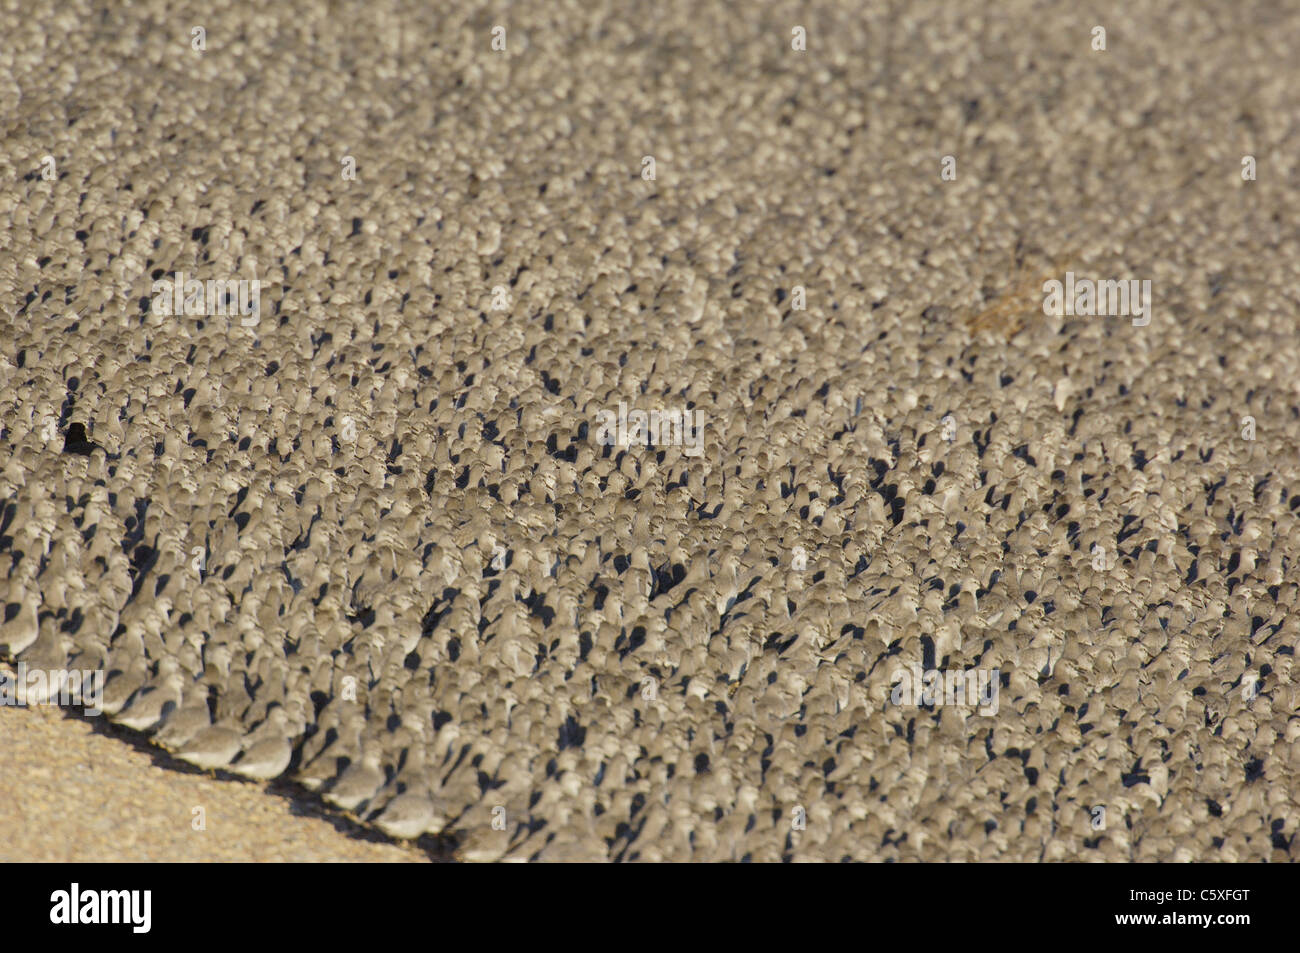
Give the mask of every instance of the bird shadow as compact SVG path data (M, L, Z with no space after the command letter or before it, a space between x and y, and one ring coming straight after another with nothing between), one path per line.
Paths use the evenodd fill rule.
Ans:
M286 775L296 768L300 759L299 749L295 748L293 758L284 775L268 782L254 781L225 770L205 770L174 756L154 743L148 736L130 728L112 723L103 715L93 716L76 709L63 709L64 718L84 722L97 734L114 739L149 757L154 766L184 774L206 776L224 782L259 786L269 794L287 801L289 812L295 816L319 819L331 825L335 831L353 840L389 845L421 851L431 863L458 863L456 853L461 839L456 833L426 834L412 841L403 841L392 838L324 801L320 795L289 779Z

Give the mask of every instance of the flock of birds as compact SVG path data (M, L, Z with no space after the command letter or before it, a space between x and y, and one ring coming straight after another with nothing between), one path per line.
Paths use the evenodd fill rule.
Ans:
M1026 181L981 202L930 174L934 133L912 121L927 100L903 78L855 98L782 62L765 73L764 100L741 109L725 94L738 61L686 56L674 80L692 97L691 136L660 138L657 181L644 181L607 110L645 110L641 81L664 63L650 42L607 56L623 27L565 49L572 75L608 75L608 83L556 83L547 59L568 32L536 29L531 54L484 61L466 40L431 50L440 96L387 84L382 71L312 71L312 89L256 34L197 59L183 96L156 98L137 70L102 75L104 101L158 101L148 119L86 104L48 134L15 137L14 161L58 151L60 178L24 180L22 201L0 195L17 254L0 265L22 304L0 356L0 563L4 609L0 649L31 667L105 671L105 715L200 769L294 782L396 839L438 838L467 859L1003 859L1257 857L1276 846L1300 744L1293 670L1300 535L1293 332L1284 309L1243 285L1158 284L1166 320L1141 330L1102 319L1047 318L1014 308L948 300L972 279L952 231L1035 212L1013 203L1043 183ZM259 326L219 317L161 318L143 306L152 277L185 272L263 280ZM892 674L910 666L999 671L1001 713L889 704ZM673 446L602 447L593 438L597 415L622 403L639 410L698 408L706 424L702 457ZM369 33L314 20L317 56L383 61ZM209 143L193 125L197 113L271 151ZM1225 248L1261 234L1245 213L1220 216ZM223 56L257 56L257 84L231 87ZM1034 89L997 89L1004 117L1038 107ZM765 63L770 43L745 34L735 56ZM1007 341L994 324L1005 311L1034 320ZM355 180L337 175L343 143L357 155ZM1258 442L1240 438L1242 415L1259 418ZM1097 804L1115 818L1107 832L1092 826ZM977 124L977 109L936 111ZM1253 324L1223 320L1248 306Z

